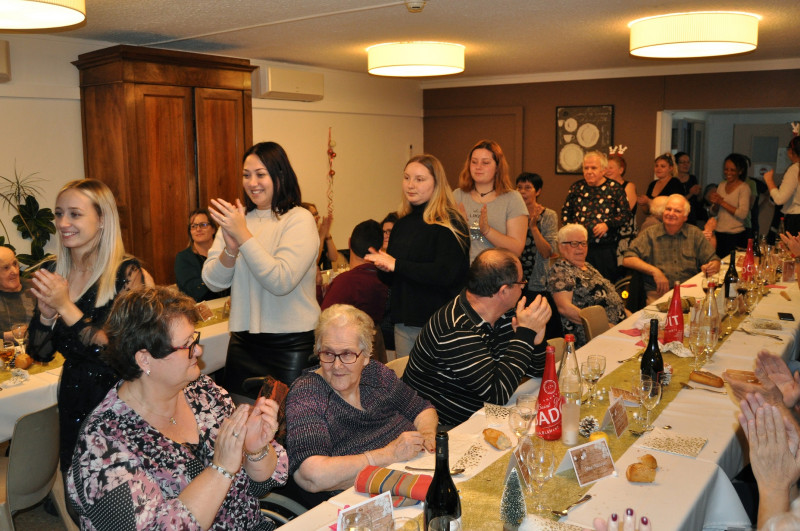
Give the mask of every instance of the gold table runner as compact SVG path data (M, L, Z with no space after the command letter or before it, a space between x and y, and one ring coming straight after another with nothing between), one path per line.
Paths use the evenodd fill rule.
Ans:
M27 370L30 375L37 374L62 366L64 362L63 356L57 352L53 360L48 363L44 363L34 362ZM10 370L0 370L0 383L11 379L12 375Z

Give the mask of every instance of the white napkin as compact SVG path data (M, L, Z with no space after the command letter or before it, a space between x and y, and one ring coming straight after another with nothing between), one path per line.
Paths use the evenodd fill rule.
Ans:
M662 353L665 352L670 352L674 354L679 357L686 358L695 356L693 354L682 342L674 341L663 345L659 343L659 347Z
M656 450L684 456L696 458L709 439L678 433L672 430L664 430L657 427L640 439L640 446Z

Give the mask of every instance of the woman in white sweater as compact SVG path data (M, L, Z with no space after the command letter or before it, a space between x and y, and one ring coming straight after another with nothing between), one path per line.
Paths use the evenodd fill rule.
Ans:
M309 211L301 207L301 195L296 175L283 148L275 142L263 142L253 146L244 154L243 171L244 205L238 198L234 204L222 199L211 200L210 214L220 227L203 268L203 280L213 291L231 287L230 339L223 385L231 393L242 394L241 383L247 377L269 375L289 385L310 365L314 342L313 331L320 313L315 292L316 259L319 246L319 238L313 217Z
M767 185L771 198L776 205L782 205L782 213L784 218L785 230L793 235L797 235L800 231L800 136L794 136L787 147L788 155L793 164L787 169L779 188L774 182L774 170L767 171L764 176L764 180Z

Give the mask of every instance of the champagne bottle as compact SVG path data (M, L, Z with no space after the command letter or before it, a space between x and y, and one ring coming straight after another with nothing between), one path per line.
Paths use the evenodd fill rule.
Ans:
M730 256L730 261L729 266L724 278L724 295L726 299L734 298L738 296L737 287L738 289L738 274L735 265L735 250L732 250Z
M449 465L449 441L447 432L441 431L436 434L436 462L434 474L425 499L424 510L424 525L427 530L430 521L437 517L444 516L451 516L461 522L461 507L459 495L451 476Z
M546 346L546 363L538 397L537 414L537 424L536 431L538 436L546 440L557 440L561 438L562 427L561 410L561 399L555 366L555 348L551 346ZM565 339L571 338L574 343L574 336L568 334Z
M577 444L580 419L580 411L582 383L580 369L576 355L573 335L569 334L565 336L565 352L558 371L558 385L561 395L562 434L561 439L566 446L572 446Z
M664 369L663 360L658 344L658 332L659 324L658 319L650 319L650 332L648 344L642 355L640 370L642 376L647 376L651 378L653 382L661 382Z
M754 280L755 266L754 254L753 245L753 240L752 238L748 240L747 248L742 268L742 279L745 283Z
M683 311L680 290L680 283L676 281L674 287L672 298L666 320L664 339L664 344L675 341L683 343L684 331L684 326Z

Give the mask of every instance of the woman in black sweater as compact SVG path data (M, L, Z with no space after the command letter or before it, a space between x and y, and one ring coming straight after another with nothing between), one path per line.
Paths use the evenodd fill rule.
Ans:
M469 234L465 220L457 209L440 161L431 155L423 154L411 158L405 167L403 178L403 205L399 213L400 218L393 227L387 251L372 250L364 259L374 263L381 272L381 279L391 286L390 314L395 326L395 343L397 358L408 355L420 330L433 313L455 296L463 287L469 266Z

